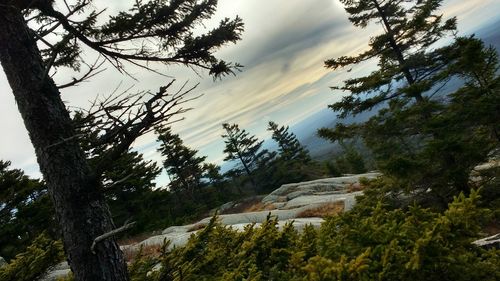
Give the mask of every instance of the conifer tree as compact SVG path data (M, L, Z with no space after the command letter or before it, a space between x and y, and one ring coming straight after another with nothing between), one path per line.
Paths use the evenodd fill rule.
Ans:
M288 132L289 127L285 126L279 127L275 122L271 121L269 123L268 130L272 132L272 139L278 143L280 156L286 161L293 160L300 161L306 163L311 161L311 159L306 148L302 146L295 135L294 133Z
M179 135L171 132L171 127L157 129L158 139L161 143L160 148L158 149L165 158L163 162L164 167L169 175L171 181L169 185L172 191L179 191L183 190L188 192L192 197L196 189L200 188L202 183L201 181L204 175L205 169L204 162L207 156L200 157L196 156L198 151L185 146Z
M90 0L66 1L61 5L56 5L54 0L17 0L1 2L0 12L0 60L37 156L38 162L56 211L71 268L77 281L90 280L128 280L125 261L114 237L103 240L91 248L97 237L109 232L115 228L102 192L102 171L129 149L136 138L168 120L174 112L167 112L182 100L183 94L169 95L171 83L153 94L149 92L120 99L110 98L99 104L101 116L99 142L112 142L113 146L97 165L90 166L80 145L75 129L62 98L60 90L80 83L98 74L106 61L122 73L128 73L124 66L132 64L153 71L151 67L153 63L178 64L207 70L215 78L232 72L240 66L226 62L217 58L213 53L225 44L239 41L243 26L240 18L222 20L219 25L207 32L192 32L215 14L217 0L167 0L135 1L131 9L112 16L107 21L100 18L102 12L97 10ZM52 74L65 67L82 72L70 81L56 81ZM102 58L94 63L86 60L83 51L93 52Z
M359 174L367 172L365 161L362 156L357 150L353 143L346 144L345 142L341 141L340 144L344 152L336 159L335 158L335 163L338 169L344 173Z
M383 26L383 33L370 39L368 50L354 57L345 56L325 61L325 66L334 70L363 62L372 59L378 59L378 69L367 76L363 77L348 79L343 86L332 88L348 91L352 94L344 97L341 101L329 106L335 111L339 111L341 117L345 117L349 114L357 114L370 109L379 104L391 100L396 100L405 104L412 100L418 103L425 102L424 92L428 91L440 81L445 80L447 76L442 76L441 70L449 62L449 58L442 53L444 49L428 48L447 34L452 34L456 28L456 18L443 21L442 15L434 14L440 6L443 0L405 0L401 1L379 0L341 0L349 16L349 20L357 27L366 28L371 22L376 22Z
M378 167L385 174L396 178L399 186L412 190L420 190L424 197L430 195L440 198L443 208L459 191L467 194L470 190L468 175L473 167L485 159L487 152L492 149L492 140L481 133L480 127L473 126L479 134L468 134L470 121L458 118L457 104L445 103L435 97L446 97L447 101L460 99L460 90L451 95L441 91L444 85L454 77L466 81L476 75L466 71L466 65L475 65L478 69L497 68L495 60L482 59L488 51L477 44L477 38L457 38L447 45L438 48L436 42L455 32L456 22L454 18L445 21L436 12L442 0L412 0L398 1L360 0L355 1L342 1L352 23L362 28L373 22L382 25L384 33L371 38L368 51L353 57L346 56L325 61L326 66L335 70L347 66L359 64L371 59L378 59L378 69L366 76L346 80L343 86L333 88L351 92L340 101L330 106L342 118L369 110L378 105L382 107L377 114L364 123L345 124L341 122L333 129L321 129L318 134L333 141L361 136L366 144L372 151ZM480 95L469 96L470 106L478 106L473 110L480 111L489 107L486 103L479 105ZM494 75L490 75L490 84L484 89L496 87ZM475 50L478 61L472 62L471 50ZM468 63L463 63L468 52L469 56ZM477 79L469 85L478 86ZM490 123L489 128L494 132L494 125ZM484 116L494 116L493 111ZM492 120L488 117L477 120ZM490 70L481 73L495 73Z
M149 212L144 206L144 200L151 194L155 186L154 179L160 174L161 170L154 162L144 160L143 155L134 151L128 150L120 155L113 163L113 165L106 165L102 171L103 193L110 207L113 218L116 224L121 225L127 221L133 221L136 223L134 227L130 232L140 232L149 222L144 220ZM113 143L99 142L99 132L98 119L82 111L76 111L72 117L74 126L79 137L80 145L84 151L91 167L97 168L104 160L114 147Z
M351 22L357 27L365 28L371 23L382 25L383 33L371 38L368 50L356 56L343 56L325 61L325 66L334 70L378 60L378 69L366 76L353 78L344 81L344 85L331 87L332 89L350 92L338 102L328 106L334 111L338 112L340 119L370 110L376 106L389 104L389 108L380 110L378 119L372 118L370 125L337 123L334 129L324 128L319 130L319 135L334 141L351 138L361 135L384 130L376 127L397 122L400 126L393 126L394 132L406 134L393 137L399 139L418 135L419 128L411 128L414 124L423 123L432 113L434 104L424 93L434 88L439 89L439 84L448 81L449 76L446 68L455 57L450 56L450 47L431 48L432 45L449 34L453 34L456 29L456 19L452 18L443 22L442 15L435 14L443 0L411 0L397 1L375 0L360 0L352 1L342 0L343 4ZM392 151L413 150L407 145L396 145ZM409 115L396 117L394 112L407 112ZM410 112L405 109L416 104Z
M110 207L111 212L114 220L117 225L122 225L128 221L132 221L137 222L131 232L138 233L145 229L152 222L146 219L151 211L145 206L154 207L151 203L146 204L147 198L152 195L155 184L154 180L160 174L161 170L154 162L144 160L143 155L134 151L128 151L115 161L115 164L107 169L103 174L103 178L104 194Z
M253 177L253 172L257 167L260 159L267 154L267 150L260 150L264 141L259 141L256 137L251 135L245 130L240 129L237 124L232 124L224 123L223 127L226 133L222 135L226 146L223 152L226 154L225 161L232 160L236 160L240 162L243 170L251 180L255 190L257 188L255 180Z
M224 176L220 173L221 168L220 166L213 163L208 163L204 164L205 175L204 177L208 180L211 185L216 186L220 185L224 180Z
M53 238L57 237L57 229L52 206L48 197L47 188L43 183L38 180L32 179L25 175L23 171L18 169L12 169L9 161L0 161L0 256L8 259L12 258L31 243L37 236L44 232Z

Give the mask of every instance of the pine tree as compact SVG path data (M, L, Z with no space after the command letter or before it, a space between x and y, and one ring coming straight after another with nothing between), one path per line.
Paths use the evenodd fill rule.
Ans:
M306 148L302 146L294 134L288 131L289 127L285 126L280 127L274 122L270 121L269 124L268 130L272 132L272 139L278 143L280 156L286 161L295 160L307 163L311 161L311 159Z
M100 142L110 142L115 144L96 166L90 166L81 147L68 111L62 100L60 90L80 83L98 74L105 61L123 73L128 73L124 66L130 63L152 71L151 63L178 64L205 69L215 78L233 72L239 65L233 65L215 57L214 52L226 43L239 41L243 26L240 18L222 20L220 24L212 30L195 36L193 31L214 15L217 4L217 0L154 0L147 2L135 1L132 9L110 17L107 22L100 19L101 12L96 10L91 0L69 1L59 7L51 0L40 0L32 1L21 0L3 2L0 7L0 60L35 150L38 162L56 211L71 268L77 281L90 280L128 280L125 261L114 237L98 242L93 252L91 247L96 237L113 230L115 226L110 216L102 190L101 176L104 169L126 152L138 137L172 117L172 105L179 104L184 95L170 95L168 91L171 83L152 94L146 92L141 95L119 99L111 98L97 104L100 108ZM52 74L64 66L83 73L70 81L54 81ZM88 62L81 54L83 50L93 52L103 59L94 63Z
M433 14L441 5L442 0L406 0L400 1L378 0L342 0L351 22L358 27L365 28L372 22L378 22L382 25L384 33L370 39L369 49L363 53L353 57L344 56L339 58L325 61L325 66L334 70L373 59L378 59L378 69L367 76L347 80L343 86L332 88L348 91L352 94L342 98L342 101L329 106L335 111L339 111L341 117L366 111L381 103L391 100L407 103L412 100L422 104L425 100L424 93L446 78L440 71L449 62L449 58L442 53L444 49L435 49L429 47L448 34L454 33L456 26L456 19L452 18L443 22L442 15Z
M140 233L152 223L150 220L145 220L151 211L147 209L155 206L150 203L146 204L145 202L149 196L152 196L155 185L154 179L160 174L161 170L154 162L144 160L143 155L134 151L128 151L115 161L115 164L104 172L102 178L103 178L104 194L110 207L113 219L117 225L122 225L128 221L132 221L136 222L135 227L129 232L136 233Z
M201 180L204 176L205 168L204 162L207 156L199 157L195 155L199 152L197 150L191 149L184 145L182 140L179 135L173 134L170 127L157 129L158 139L161 143L159 150L164 158L163 165L170 177L171 181L169 185L172 191L187 191L192 196L194 196L195 190L200 188L202 184Z
M359 174L367 172L365 161L362 155L358 152L353 143L346 144L346 143L341 141L340 144L343 150L342 155L335 160L336 167L344 173Z
M370 39L368 50L356 56L345 56L325 61L325 67L335 70L369 61L378 60L378 69L366 76L345 80L343 86L335 86L331 89L346 91L350 92L341 101L328 106L339 114L340 119L371 110L377 106L386 106L379 113L377 118L372 118L369 125L337 123L334 129L324 128L319 131L319 135L334 141L351 138L361 135L368 135L377 131L384 132L382 127L386 124L397 123L399 126L393 126L391 132L400 133L392 138L408 142L407 137L418 139L419 129L412 126L426 121L435 109L435 104L424 94L433 88L437 88L449 78L446 68L454 58L450 53L450 47L430 48L433 44L456 30L456 18L443 21L442 15L434 14L441 4L442 0L411 0L397 1L375 0L363 0L349 1L342 1L351 22L357 27L366 28L370 23L375 22L381 25L385 32ZM392 143L394 153L412 150L408 144L403 146ZM394 113L402 112L407 115L399 114ZM407 108L412 107L411 113ZM390 142L391 136L386 137ZM422 140L415 140L416 144Z
M440 198L443 208L459 191L467 194L470 190L468 175L473 167L485 159L488 150L495 146L490 139L484 137L479 126L474 126L478 133L470 136L467 120L456 118L461 115L450 101L453 96L441 91L444 85L454 77L466 81L475 76L468 71L466 75L464 59L468 50L475 50L479 60L471 64L473 60L469 53L469 65L478 65L482 68L496 68L492 60L480 60L488 51L477 44L477 38L457 38L448 45L437 47L435 43L455 32L456 22L454 18L444 21L441 15L435 15L442 2L438 0L415 0L397 1L360 0L356 1L342 1L352 23L362 29L372 22L380 22L385 32L371 39L369 50L355 57L342 57L325 61L326 66L335 70L346 66L359 64L370 59L378 59L378 69L367 76L346 80L343 86L333 88L351 92L340 101L330 106L342 118L369 110L376 106L382 106L377 114L364 123L345 124L341 122L333 129L321 129L318 134L333 141L361 136L365 143L372 151L378 167L383 173L397 179L397 186L412 190L429 191L422 194ZM482 104L472 110L478 111L488 107ZM490 123L490 129L494 132L494 124ZM471 105L478 105L473 100L469 100ZM495 82L486 87L494 87ZM484 116L492 116L492 111Z
M221 173L221 168L220 166L213 163L205 163L204 166L205 173L204 177L208 180L210 184L214 186L218 186L224 181L224 177Z
M251 136L245 129L241 130L237 124L232 124L224 123L223 127L226 132L227 133L222 135L226 146L223 152L226 154L224 161L232 160L236 160L240 162L244 171L250 179L255 190L257 187L253 173L258 166L259 160L268 153L267 150L261 150L263 142L258 140L255 136Z
M10 259L23 250L39 235L43 232L56 239L58 230L56 225L53 208L48 197L47 188L43 183L38 180L32 179L25 175L22 170L10 168L11 163L8 161L0 161L0 226L0 256Z
M106 165L102 171L101 180L103 184L103 192L108 203L115 223L121 225L128 221L135 221L135 227L129 231L135 233L143 231L151 222L143 219L148 217L150 211L145 208L144 200L150 197L155 186L154 179L160 174L161 170L153 161L145 161L142 154L129 150L121 154L114 162L113 165ZM99 128L97 118L82 111L76 111L72 118L75 125L76 133L79 137L80 144L85 153L91 167L95 168L106 159L102 159L107 156L114 147L114 143L99 142Z

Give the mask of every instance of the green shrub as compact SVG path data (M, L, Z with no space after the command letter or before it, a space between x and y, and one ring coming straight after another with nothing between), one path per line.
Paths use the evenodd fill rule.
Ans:
M395 208L379 195L377 204L369 204L367 199L360 201L351 212L328 218L318 231L309 225L299 234L290 224L279 230L276 219L270 217L258 227L249 225L240 231L221 225L215 216L204 229L191 237L185 246L171 249L166 242L158 256L146 256L141 250L129 267L131 281L247 280L257 281L272 280L411 280L454 280L499 280L500 251L496 249L485 250L471 244L481 230L482 224L490 218L491 212L476 206L479 199L478 192L472 191L469 197L463 195L457 196L444 212L438 212L415 205L405 209ZM27 250L8 265L0 270L0 281L35 280L49 267L60 261L62 251L60 242L55 242L41 236Z
M193 235L186 246L167 251L165 246L160 258L144 257L131 267L132 280L143 281L180 280L384 280L499 280L500 250L484 250L471 244L481 230L481 223L490 213L476 206L479 196L476 191L468 197L461 195L455 198L443 214L417 206L412 206L406 210L393 208L381 202L372 206L362 203L352 211L339 216L329 218L318 231L309 226L300 234L289 224L279 231L276 219L270 218L259 227L248 225L242 233L221 225L214 218L207 227L197 235ZM161 270L150 273L152 266L161 262Z
M0 269L0 281L29 281L36 280L44 274L47 270L49 268L55 265L63 260L63 248L61 242L52 240L44 234L42 234L34 239L33 243L27 247L26 251L17 255L9 264L1 268Z

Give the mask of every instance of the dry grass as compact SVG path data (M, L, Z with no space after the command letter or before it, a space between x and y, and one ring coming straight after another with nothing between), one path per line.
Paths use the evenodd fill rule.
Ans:
M271 203L269 203L265 204L261 202L258 202L254 204L249 206L242 211L245 212L254 212L258 211L273 210L277 208Z
M141 254L142 256L153 257L157 257L160 255L161 251L161 245L147 245L142 247L142 251ZM125 249L123 250L124 256L126 262L133 262L134 260L137 256L138 252L139 251L134 249L128 248L130 249Z
M315 208L308 209L301 212L297 215L298 218L319 217L324 217L333 216L343 212L345 205L343 201L336 201L338 202L326 203L321 205Z
M261 201L263 197L264 196L254 196L256 197L248 198L239 202L233 207L228 209L221 213L222 214L231 214L240 213L251 212L255 211L272 210L276 208L271 204L263 204Z
M128 237L118 240L118 243L120 246L136 244L145 240L150 237L155 235L155 233L144 233L132 237ZM142 255L147 256L158 256L161 249L161 245L146 245L148 246L143 246L142 251ZM139 251L131 248L123 249L124 257L127 262L132 262L135 258Z

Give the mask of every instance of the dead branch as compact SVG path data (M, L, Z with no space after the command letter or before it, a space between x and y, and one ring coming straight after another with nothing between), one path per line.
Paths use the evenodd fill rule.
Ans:
M130 222L132 223L125 223L123 226L106 233L95 238L91 246L91 250L93 254L96 254L95 250L96 244L111 237L127 230L131 228L137 223L133 222Z
M51 144L45 147L47 148L45 149L53 147L66 143L66 142L74 140L84 136L83 134L77 134L72 136L71 136L67 138L62 139L62 140L55 143Z
M101 68L105 62L105 60L100 60L100 56L91 64L86 64L86 65L88 69L84 74L77 78L73 77L72 81L59 85L57 85L57 88L60 89L66 88L74 86L91 78L97 75L106 70L105 68L101 70Z
M116 181L104 187L104 189L110 189L114 186L118 185L124 182L133 176L135 175L133 174L129 174L119 180Z
M90 109L83 111L83 117L75 127L80 130L85 131L97 132L97 138L91 141L91 147L102 147L106 150L98 155L97 163L95 168L97 174L101 174L108 165L119 158L123 153L127 151L135 140L139 137L151 131L156 127L166 125L183 119L175 117L190 110L185 104L198 98L201 96L187 97L198 85L188 88L186 81L177 91L169 91L176 80L171 80L167 85L162 87L155 93L144 91L131 94L129 92L130 88L123 92L113 94L103 98L99 97L94 100Z

